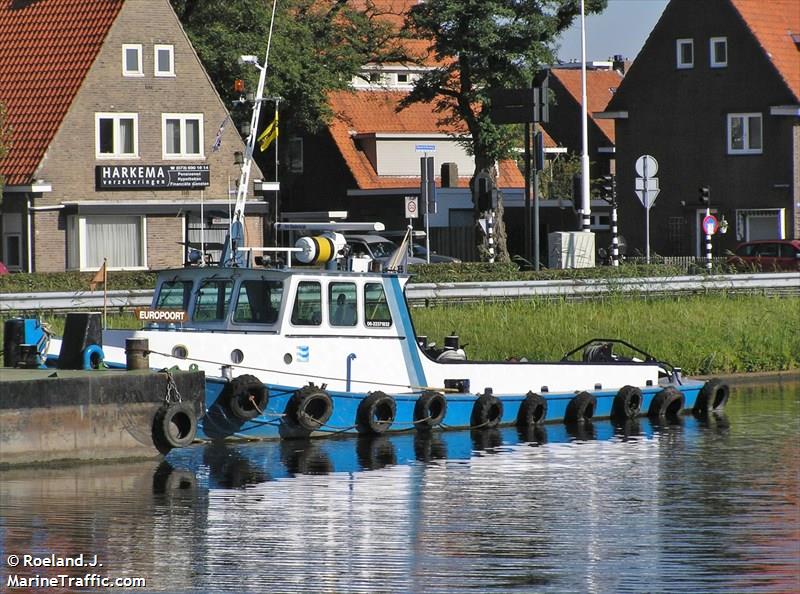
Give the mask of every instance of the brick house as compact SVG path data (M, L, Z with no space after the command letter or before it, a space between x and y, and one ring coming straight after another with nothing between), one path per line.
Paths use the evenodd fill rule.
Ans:
M703 255L701 222L706 210L699 200L699 188L706 185L711 190L710 208L731 227L727 234L714 236L714 251L721 255L741 241L763 238L800 238L800 8L795 0L671 0L604 113L598 115L616 120L616 159L620 205L620 229L630 246L644 250L644 210L634 192L635 160L645 153L657 158L660 193L650 213L651 250L664 255Z
M0 13L0 100L7 108L11 150L0 165L0 172L5 178L2 199L2 237L0 257L13 271L95 270L107 259L110 269L155 269L185 264L187 243L198 245L201 226L210 245L224 238L229 197L229 181L240 177L234 154L245 146L231 123L227 122L219 150L211 150L216 136L228 113L167 0L39 0L35 2L3 2ZM248 209L248 243L261 244L266 203L256 200Z

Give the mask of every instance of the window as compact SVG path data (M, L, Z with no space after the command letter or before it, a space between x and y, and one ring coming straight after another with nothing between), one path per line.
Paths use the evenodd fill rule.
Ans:
M719 68L726 67L728 59L727 54L727 37L712 37L709 42L710 58L710 64L711 68Z
M123 76L129 77L132 76L143 76L142 61L142 44L122 44L122 64Z
M762 117L760 113L728 114L728 154L758 154L762 153Z
M156 300L156 308L179 309L184 311L188 310L191 296L192 282L187 280L177 280L173 281L168 281L161 284L158 296Z
M599 213L592 210L590 224L590 229L595 230L610 230L610 213Z
M303 138L290 138L288 146L288 152L289 168L292 173L303 173Z
M749 241L769 239L786 239L786 216L785 209L780 209L744 209L736 211L736 236L738 241Z
M410 82L408 73L398 73L396 76L398 85L402 85L409 84Z
M232 291L232 282L229 280L209 280L202 283L198 292L193 316L193 320L198 321L223 321L226 317L227 313Z
M331 326L355 326L357 322L357 292L355 283L343 283L333 282L329 284L329 318Z
M162 114L163 128L163 158L190 157L202 157L203 135L203 114Z
M321 287L319 282L303 281L298 284L291 320L291 323L295 325L302 325L319 326L321 323L321 313L322 309L321 298Z
M377 283L366 283L364 289L364 315L366 327L392 327L392 321L384 290L381 284Z
M5 213L2 217L2 226L3 248L2 258L8 269L18 271L22 269L22 213Z
M109 269L129 269L146 267L145 218L140 216L108 215L86 216L70 216L67 223L68 257L68 267L72 269L87 270L97 270L106 258Z
M174 76L174 50L172 45L157 45L154 46L154 75L157 77L167 77Z
M677 61L677 68L684 69L693 68L694 62L693 39L679 39L676 41Z
M243 323L273 324L277 321L281 306L283 294L283 283L279 281L257 280L248 280L241 283L234 313L234 322Z
M132 113L122 113L116 114L98 113L96 117L96 158L105 158L136 157L138 153L138 114Z

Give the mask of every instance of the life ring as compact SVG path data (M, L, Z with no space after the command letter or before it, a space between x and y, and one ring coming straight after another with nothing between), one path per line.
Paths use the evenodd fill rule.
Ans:
M729 386L717 378L714 378L705 383L699 393L693 411L695 414L704 415L710 412L717 412L722 410L727 402L730 392Z
M156 412L153 419L152 433L154 442L158 449L164 453L172 449L185 447L191 444L196 435L197 425L197 420L193 406L187 402L175 402L171 403L164 403Z
M426 429L435 427L441 424L446 415L447 409L447 399L443 394L433 391L424 391L420 396L415 404L414 411L414 424L419 429Z
M315 386L305 386L294 393L287 404L285 411L286 420L308 431L315 431L327 423L333 413L333 400L327 392Z
M611 418L620 421L635 418L639 415L643 400L642 391L637 387L626 385L621 388L615 397L612 405Z
M518 427L524 427L533 426L541 423L545 420L547 413L547 402L544 397L531 391L529 391L520 406L517 421Z
M225 402L232 415L242 421L246 421L258 417L266 408L269 396L267 387L255 376L246 374L235 377L225 388Z
M356 425L359 432L369 434L380 434L385 432L395 420L396 412L396 403L394 398L381 391L375 391L367 395L359 405L356 417Z
M564 417L565 424L572 424L592 421L596 407L596 397L588 392L584 391L575 395L570 401L567 406Z
M677 417L684 407L684 397L683 393L675 388L670 386L663 389L655 395L650 405L647 416L655 418L672 417Z
M471 417L471 428L493 428L498 426L502 418L503 412L503 406L502 402L490 393L487 392L477 398L473 406Z
M95 344L93 344L86 347L82 352L83 370L93 370L100 369L104 361L104 352L102 348Z

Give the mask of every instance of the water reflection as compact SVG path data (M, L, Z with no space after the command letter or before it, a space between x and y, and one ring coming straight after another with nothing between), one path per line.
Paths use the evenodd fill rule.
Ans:
M216 443L174 451L163 461L0 472L0 562L10 554L98 554L108 575L143 575L152 591L410 592L499 591L679 592L748 590L797 591L800 469L799 387L736 392L725 416L659 420L639 419L617 424L606 422L462 432L409 433L390 436L234 444ZM3 584L10 568L0 565Z

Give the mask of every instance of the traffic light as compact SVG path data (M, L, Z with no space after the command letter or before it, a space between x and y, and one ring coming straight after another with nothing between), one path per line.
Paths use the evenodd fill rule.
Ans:
M699 200L701 204L708 206L710 203L710 186L700 186L698 190L699 192Z
M606 200L613 203L616 199L616 176L612 174L602 176L601 190L602 188L602 197Z
M478 210L481 212L492 210L491 191L491 180L485 176L479 176L476 181L477 181Z

